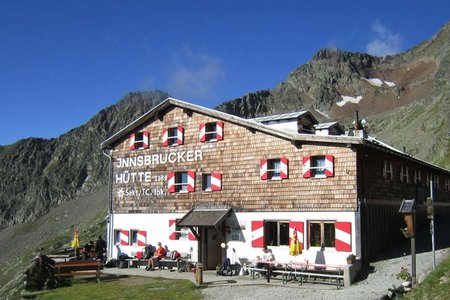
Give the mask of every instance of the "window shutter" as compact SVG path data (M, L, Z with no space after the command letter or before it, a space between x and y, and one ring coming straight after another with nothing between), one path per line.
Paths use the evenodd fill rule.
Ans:
M281 158L280 161L280 177L283 179L287 179L288 177L288 159L286 158Z
M195 172L193 171L188 171L188 184L187 186L188 192L194 192L195 190Z
M202 142L202 143L206 141L206 132L205 125L207 124L200 124L199 126L200 138L200 142Z
M341 251L350 252L352 251L351 240L351 222L336 222L335 225L335 247L337 251Z
M135 150L135 133L132 133L130 136L130 150Z
M174 193L175 191L175 173L173 172L169 172L168 175L168 192L170 193Z
M197 240L197 239L193 233L191 232L189 232L188 235L188 240L193 241Z
M169 233L170 231L169 239L172 240L178 240L179 238L179 234L177 234L176 229L176 220L169 220Z
M300 241L301 247L302 249L306 249L304 247L304 222L298 221L290 221L289 224L289 246L291 243L291 238L293 235L295 229L297 232L297 236L299 243Z
M334 175L334 156L332 155L325 155L325 173L326 177L333 177Z
M214 191L220 191L222 188L222 174L218 173L212 173L211 176L211 190Z
M180 126L180 127L177 128L177 143L178 145L182 145L184 142L184 128Z
M216 139L219 140L223 140L223 131L224 123L221 121L217 121L216 124Z
M166 127L164 130L163 128L162 137L162 145L165 147L169 146L168 145L168 130Z
M124 246L128 246L129 244L129 231L127 230L121 230L120 233L120 245Z
M264 221L252 221L252 247L257 248L263 248L264 246Z
M265 159L261 159L260 162L260 176L261 180L267 180L267 175L268 177L267 170L267 160Z
M141 230L137 232L137 242L138 246L145 246L146 244L146 240L147 232L142 230Z
M148 131L144 131L143 134L143 147L144 149L148 149L149 147L149 133Z
M310 178L311 176L311 171L310 156L307 156L303 157L302 173L304 178Z

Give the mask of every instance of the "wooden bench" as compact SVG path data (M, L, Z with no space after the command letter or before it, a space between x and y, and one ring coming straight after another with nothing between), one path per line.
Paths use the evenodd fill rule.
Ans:
M101 270L103 270L103 265L101 261L97 260L89 260L85 261L73 261L59 262L55 262L55 276L57 279L66 278L72 278L76 276L96 276L97 282L101 282L100 281Z
M332 284L335 283L338 290L344 285L344 267L336 265L326 265L310 264L299 268L298 270L291 270L287 276L297 278L295 277L299 277L300 281L300 285L309 280L314 279L314 280L321 279L329 279ZM283 277L283 283L288 280ZM273 271L276 272L287 272L285 271Z

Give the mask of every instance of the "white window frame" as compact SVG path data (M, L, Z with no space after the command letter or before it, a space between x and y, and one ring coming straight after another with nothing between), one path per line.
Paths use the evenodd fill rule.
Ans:
M145 149L144 146L144 131L134 132L134 143L135 149L133 150L140 150Z
M182 172L175 172L174 177L175 175L175 184L174 182L175 188L175 192L182 193L188 193L188 172L180 171ZM183 181L183 175L185 175L185 181Z
M446 192L450 191L450 180L449 178L445 178L445 191L448 191Z
M113 236L114 240L114 244L115 246L118 242L120 245L121 241L121 230L119 229L114 229Z
M311 156L310 159L310 163L311 177L314 178L326 178L326 171L325 173L326 166L325 155L317 155L315 156Z
M217 138L217 122L210 122L205 124L205 142L209 142L218 141Z
M400 172L400 181L404 183L409 183L409 170L408 166L401 165Z
M167 145L170 146L179 146L178 141L178 127L171 127L167 129Z
M384 160L383 167L383 179L387 181L392 181L393 179L393 171L392 162L387 160Z
M417 184L419 182L421 182L421 170L419 169L415 169L414 174L414 183Z
M267 179L270 180L281 180L281 159L279 158L277 159L267 159Z

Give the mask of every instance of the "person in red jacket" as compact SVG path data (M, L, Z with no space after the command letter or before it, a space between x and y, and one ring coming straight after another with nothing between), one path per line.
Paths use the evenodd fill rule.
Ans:
M150 258L146 270L154 270L155 266L159 260L163 259L166 255L166 251L164 247L163 248L161 242L158 242L158 246L155 252L153 257Z

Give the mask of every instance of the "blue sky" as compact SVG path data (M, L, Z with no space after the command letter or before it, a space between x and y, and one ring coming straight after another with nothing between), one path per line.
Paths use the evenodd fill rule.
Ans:
M27 137L55 137L85 123L100 110L115 103L130 91L159 89L166 91L176 98L210 107L257 90L272 88L285 79L291 71L308 61L320 48L333 47L349 51L366 52L379 56L402 52L428 39L450 20L450 4L449 0L331 1L243 1L178 1L54 0L0 0L0 145L6 145Z

